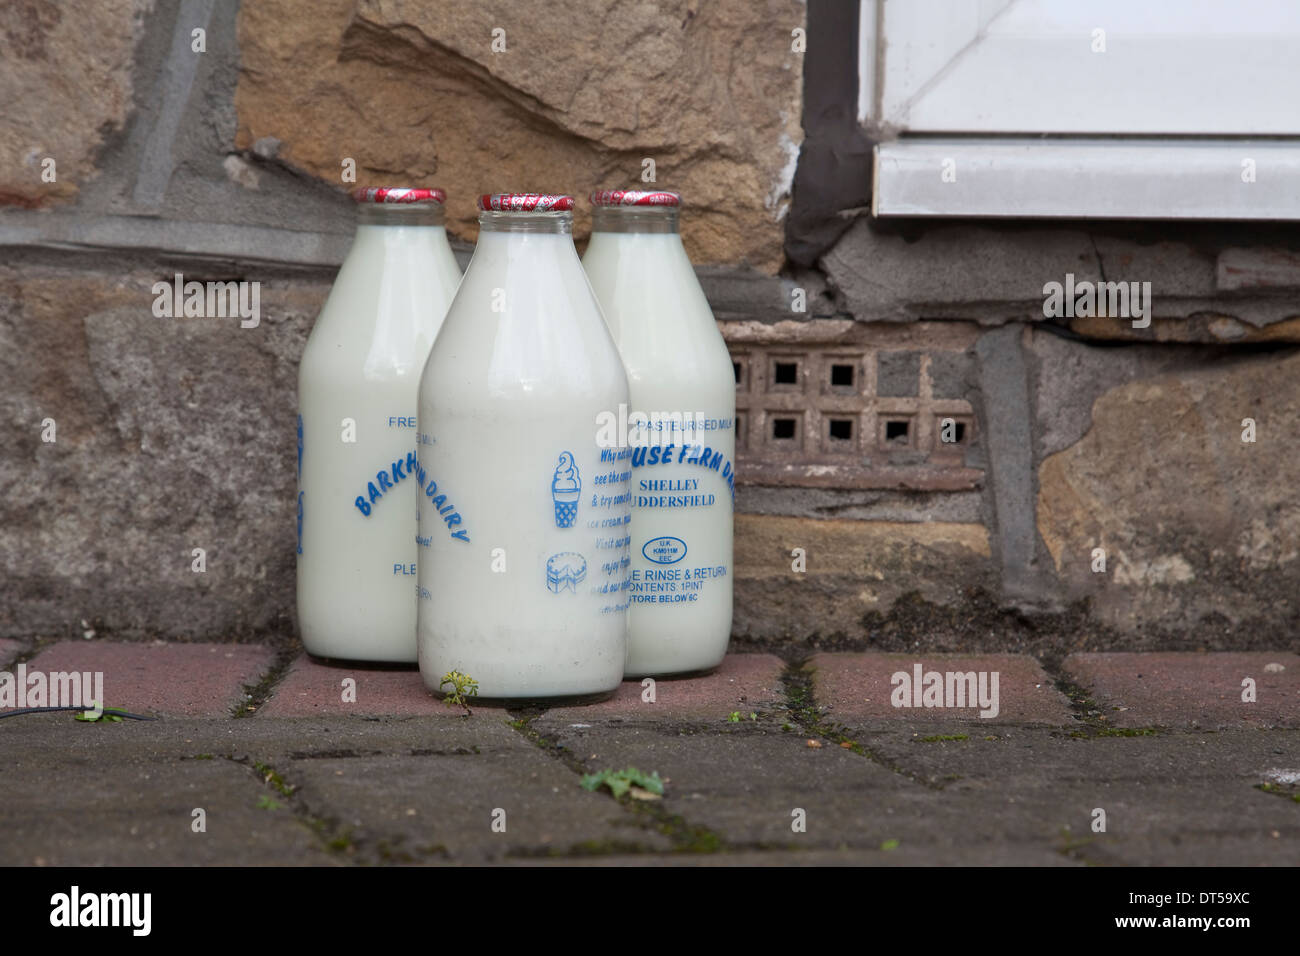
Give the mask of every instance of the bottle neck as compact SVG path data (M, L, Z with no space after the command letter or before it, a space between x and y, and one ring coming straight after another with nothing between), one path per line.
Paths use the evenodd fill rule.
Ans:
M485 233L517 233L570 235L572 230L572 213L567 211L525 212L487 210L481 212L479 218L480 232Z
M366 203L358 205L358 226L443 226L445 222L444 207L439 203L413 203L409 204L385 203Z
M592 232L679 234L678 208L671 206L597 206L593 209Z

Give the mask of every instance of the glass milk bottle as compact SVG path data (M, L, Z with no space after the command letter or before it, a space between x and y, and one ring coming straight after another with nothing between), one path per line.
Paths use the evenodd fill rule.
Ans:
M475 252L426 365L420 388L416 477L418 482L419 665L427 687L438 692L443 676L456 670L477 682L479 696L487 698L541 698L606 693L621 682L625 662L630 511L628 450L598 446L597 421L629 400L624 369L577 256L571 236L571 197L510 193L480 198L480 233Z
M658 675L712 668L723 660L731 631L733 591L733 502L735 471L735 381L732 360L680 239L678 228L679 196L672 192L618 191L593 192L593 232L582 262L624 361L629 379L631 405L627 418L632 454L633 522L627 677Z
M340 659L397 662L416 662L415 480L416 408L419 375L461 276L443 227L443 190L371 188L355 190L359 228L304 350L299 373L297 607L303 646L313 655Z

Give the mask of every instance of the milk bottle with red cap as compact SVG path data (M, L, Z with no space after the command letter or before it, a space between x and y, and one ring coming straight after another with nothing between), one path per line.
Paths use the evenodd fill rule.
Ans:
M452 670L470 677L484 698L541 698L607 693L622 680L625 659L629 554L629 451L597 445L597 415L628 401L625 370L581 267L571 236L572 197L508 193L480 198L480 232L475 252L426 365L420 388L416 480L418 485L419 665L427 687L436 692Z
M353 660L408 662L416 661L415 466L417 390L422 367L461 277L443 226L444 193L437 189L368 188L354 191L359 220L356 235L305 348L299 371L297 604L302 643L312 655Z
M620 431L626 421L632 452L632 568L630 594L628 676L668 674L715 667L724 657L731 629L733 590L733 499L735 476L735 381L732 360L681 241L678 229L679 195L670 192L613 190L593 193L593 230L583 264L628 370L631 404L627 415L618 417Z

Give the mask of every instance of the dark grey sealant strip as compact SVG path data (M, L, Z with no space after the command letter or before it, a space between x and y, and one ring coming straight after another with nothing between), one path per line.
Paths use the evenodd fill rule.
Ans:
M1027 364L1021 342L1024 325L1013 323L982 334L975 344L978 367L979 390L983 411L981 426L988 457L996 533L995 547L1001 570L1004 596L1012 602L1033 604L1045 597L1035 561L1037 537L1032 415Z
M133 202L143 211L156 210L162 205L174 168L173 145L187 108L202 53L194 52L192 30L200 28L207 32L211 20L215 0L182 0L176 17L171 46L161 75L165 91L157 117L144 145L133 194Z

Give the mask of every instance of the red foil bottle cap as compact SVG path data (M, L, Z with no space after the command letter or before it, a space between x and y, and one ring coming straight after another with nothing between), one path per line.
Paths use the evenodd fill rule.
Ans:
M479 197L478 204L479 209L485 211L522 212L551 212L573 210L576 201L570 196L564 195L521 193L504 193L502 194L485 194Z
M680 206L680 195L674 192L666 191L620 190L600 190L592 192L589 198L593 205L606 207L617 206L627 207L632 206L644 207L649 206L674 207Z
M412 204L445 203L446 197L445 191L439 188L364 187L352 190L352 198L359 203L402 204Z

